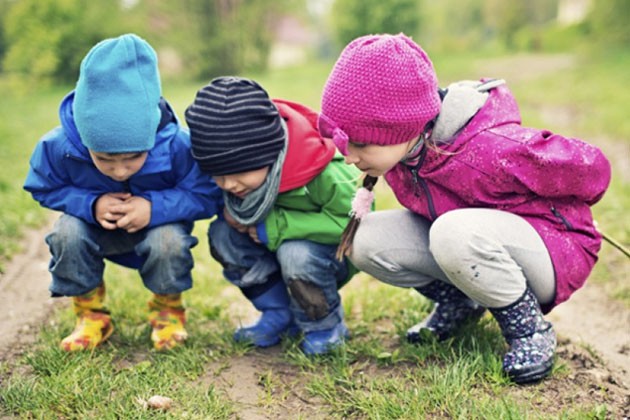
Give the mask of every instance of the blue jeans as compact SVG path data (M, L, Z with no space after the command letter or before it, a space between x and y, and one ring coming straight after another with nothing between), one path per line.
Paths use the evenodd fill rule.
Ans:
M289 240L282 243L276 252L271 252L263 245L255 243L247 234L243 234L232 228L223 220L216 220L210 224L208 235L212 255L223 267L223 273L227 280L239 287L249 299L261 295L278 281L282 280L291 291L299 283L325 298L325 313L318 313L316 319L301 306L292 292L290 296L290 308L297 324L304 332L327 330L343 321L343 310L338 289L345 282L348 275L347 261L340 262L335 258L336 245L325 245L306 240Z
M45 237L52 256L49 267L52 277L50 289L53 296L79 296L101 285L105 265L104 258L138 270L146 287L155 294L168 294L179 293L192 287L191 271L194 264L190 249L199 242L191 233L193 223L173 223L139 231L135 233L128 233L122 229L108 230L75 217L65 214L58 219L51 233Z

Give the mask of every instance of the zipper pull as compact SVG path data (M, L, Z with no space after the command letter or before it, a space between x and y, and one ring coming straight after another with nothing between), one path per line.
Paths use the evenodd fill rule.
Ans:
M419 179L417 171L413 168L411 168L412 175L414 184L418 185L417 184L419 183Z

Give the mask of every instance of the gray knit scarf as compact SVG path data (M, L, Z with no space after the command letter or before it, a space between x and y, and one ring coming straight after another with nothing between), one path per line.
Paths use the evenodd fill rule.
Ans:
M249 226L254 225L264 220L273 207L279 193L279 189L282 170L288 147L288 132L286 124L282 118L281 120L285 135L285 143L276 161L271 167L269 172L263 184L258 188L250 193L242 199L226 191L223 191L223 196L226 208L229 214L240 224Z

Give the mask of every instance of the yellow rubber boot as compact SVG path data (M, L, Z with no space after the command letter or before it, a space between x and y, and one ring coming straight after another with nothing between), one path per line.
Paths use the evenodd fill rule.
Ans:
M185 309L183 305L181 294L162 295L154 294L152 298L149 302L149 320L152 327L151 339L156 350L170 350L186 340L188 336L185 326L186 321L185 314Z
M109 311L104 307L105 289L104 283L86 294L79 296L73 297L73 307L74 311L77 316L77 321L74 329L72 333L61 341L60 345L62 349L68 352L90 350L104 342L110 337L114 330Z

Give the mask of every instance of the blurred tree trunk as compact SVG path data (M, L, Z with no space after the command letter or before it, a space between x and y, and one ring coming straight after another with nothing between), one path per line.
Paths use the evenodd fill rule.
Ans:
M211 78L219 75L238 74L248 70L265 70L267 63L267 59L273 39L273 24L281 11L285 1L245 0L186 0L188 17L192 25L188 28L195 39L192 43L197 49L187 49L187 56L196 67L195 76L202 78Z

